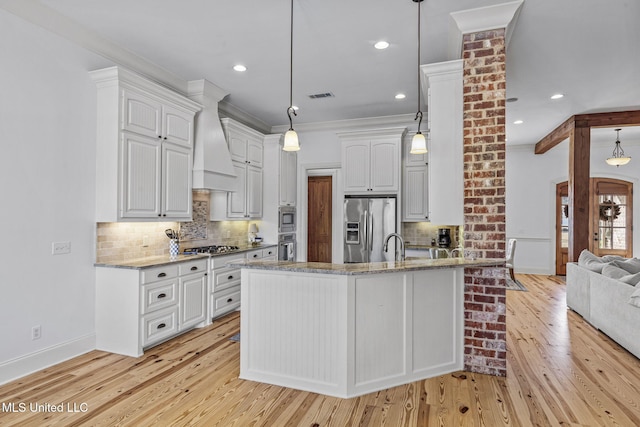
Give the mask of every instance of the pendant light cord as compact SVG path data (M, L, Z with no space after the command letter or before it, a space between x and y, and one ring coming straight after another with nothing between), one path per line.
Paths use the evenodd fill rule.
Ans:
M294 116L298 116L293 106L292 98L293 78L293 0L291 0L290 21L290 101L289 106L287 109L287 113L290 123L290 129L288 130L293 130L292 119L291 114L292 112Z
M418 64L417 71L418 69L417 75L418 97L418 110L416 114L415 120L419 120L417 133L420 134L420 128L423 116L423 114L420 108L421 106L421 102L420 65L421 59L420 55L421 41L421 5L422 0L414 0L418 5L418 51L417 58Z

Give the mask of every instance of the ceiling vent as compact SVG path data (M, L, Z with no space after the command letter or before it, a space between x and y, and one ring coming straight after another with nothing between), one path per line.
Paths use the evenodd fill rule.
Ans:
M326 93L321 93L310 95L309 94L309 98L313 99L330 98L335 96L330 92L324 92Z

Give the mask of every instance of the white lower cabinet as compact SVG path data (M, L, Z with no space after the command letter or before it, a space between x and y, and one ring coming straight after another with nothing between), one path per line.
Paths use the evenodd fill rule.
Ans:
M210 318L214 319L239 308L241 299L240 298L241 269L237 267L226 267L227 264L235 261L254 260L276 260L277 254L277 247L273 247L253 250L243 253L211 257L211 275Z
M137 357L143 354L143 349L158 343L196 326L205 324L207 317L207 280L208 258L200 258L189 261L177 262L157 267L141 269L102 267L96 268L96 349Z

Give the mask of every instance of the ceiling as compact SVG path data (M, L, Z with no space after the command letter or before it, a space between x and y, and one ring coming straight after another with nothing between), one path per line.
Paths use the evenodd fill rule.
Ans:
M206 79L229 92L225 102L249 115L266 128L288 124L286 112L289 102L289 33L290 1L284 0L19 0L48 8L53 23L55 11L87 29L184 80ZM524 0L507 51L507 97L519 100L507 103L507 138L510 145L535 143L573 114L640 109L640 56L638 52L640 41L640 2L636 0ZM339 120L398 115L414 115L417 109L417 3L410 0L294 0L293 103L300 108L294 123L298 125ZM501 0L425 0L422 4L421 64L450 60L447 49L451 12L505 3ZM609 129L593 132L592 141L613 141L616 133ZM630 128L620 133L622 138L640 139L640 128ZM386 50L375 50L373 43L384 39L391 44ZM335 97L311 100L308 95L331 92ZM233 70L235 64L245 64L247 71L240 73ZM549 97L562 92L565 98L554 100ZM404 101L393 98L398 93L406 94Z

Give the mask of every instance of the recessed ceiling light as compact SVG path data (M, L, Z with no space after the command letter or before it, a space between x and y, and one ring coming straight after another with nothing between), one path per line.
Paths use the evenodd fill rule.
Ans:
M522 124L523 122L523 120L517 120L512 123L516 124Z
M243 72L247 70L246 66L239 64L238 64L233 67L234 70L239 72Z
M564 97L564 95L560 93L559 93L552 95L550 98L553 100L560 99Z
M399 93L395 95L395 99L405 99L406 97L407 96L403 93Z
M385 49L389 47L389 43L385 41L379 41L374 44L374 46L375 48L380 50Z

